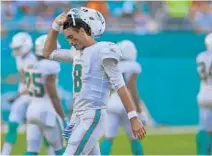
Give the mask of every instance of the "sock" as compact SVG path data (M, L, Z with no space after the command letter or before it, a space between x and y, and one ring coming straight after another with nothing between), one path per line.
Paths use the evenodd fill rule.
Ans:
M6 135L5 139L7 143L14 144L16 142L17 138L17 128L18 130L19 123L15 122L9 122L8 127L8 131Z
M110 155L111 150L112 146L112 141L109 139L104 139L102 143L101 144L101 154L104 155Z
M55 151L55 154L58 155L63 155L64 151L65 153L65 148L60 149L62 150Z
M24 156L25 155L31 156L35 155L39 155L38 154L37 152L25 152Z
M201 130L197 133L196 138L196 143L197 155L210 155L211 153L212 140L212 136L204 130Z
M13 144L7 143L6 142L3 144L2 151L2 155L10 155L10 152L11 154Z
M143 155L143 149L140 141L138 140L132 140L131 143L131 150L134 155Z
M54 148L52 146L48 146L47 149L47 154L50 155L55 155Z
M2 149L2 154L5 155L10 155L11 151L12 151L13 144L16 142L17 138L17 129L19 125L19 123L13 122L9 122L8 125L8 131L5 137L5 142Z

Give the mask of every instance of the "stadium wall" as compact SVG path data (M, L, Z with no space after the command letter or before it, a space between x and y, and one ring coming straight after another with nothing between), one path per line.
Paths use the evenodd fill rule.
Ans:
M145 103L151 115L157 123L167 125L195 125L198 121L198 106L196 100L196 96L198 92L199 85L199 81L197 73L195 60L198 53L204 49L204 35L199 35L188 32L189 33L181 32L183 33L175 32L165 32L153 35L142 35L142 36L130 33L107 33L97 40L111 41L116 42L125 39L132 40L136 45L138 49L138 61L142 66L143 73L139 76L138 85L139 92ZM9 92L16 91L17 84L12 82L11 75L16 73L15 63L11 56L9 48L9 43L14 32L9 32L4 40L2 40L2 59L1 66L2 74L1 79L2 95ZM62 64L61 65L62 70L59 76L59 86L70 94L72 91L71 64ZM62 34L59 35L60 41L63 48L69 48L68 42L67 42ZM30 33L34 39L43 33L35 32Z

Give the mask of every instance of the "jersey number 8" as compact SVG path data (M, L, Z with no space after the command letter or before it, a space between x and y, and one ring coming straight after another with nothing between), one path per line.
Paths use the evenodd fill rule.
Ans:
M78 64L77 63L74 67L74 92L77 93L81 91L82 83L81 77L82 75L82 65Z

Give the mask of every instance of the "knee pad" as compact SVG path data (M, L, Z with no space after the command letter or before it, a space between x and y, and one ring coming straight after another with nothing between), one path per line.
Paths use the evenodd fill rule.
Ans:
M110 155L112 145L112 141L110 139L106 139L106 137L101 144L101 148L100 148L102 156L103 155Z
M17 138L17 131L19 124L20 123L14 122L9 122L8 125L8 131L6 135L6 142L11 143L9 144L14 144L16 142Z
M137 140L132 140L131 143L131 150L134 155L143 155L143 149L140 141L136 139Z
M204 130L202 130L198 132L196 136L196 144L197 154L200 155L210 155L212 151L212 135L211 135L207 132Z

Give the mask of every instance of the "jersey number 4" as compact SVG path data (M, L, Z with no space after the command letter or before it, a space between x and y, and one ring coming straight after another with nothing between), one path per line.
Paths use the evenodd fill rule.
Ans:
M199 64L198 62L198 66L200 70L199 69L200 77L202 80L206 80L210 77L212 77L212 61L209 68L209 70L207 70L206 65L204 62L200 62Z
M45 91L44 87L42 83L40 83L41 78L41 74L39 73L33 73L25 72L25 79L27 87L30 91L29 92L30 96L41 97L43 97L45 95Z
M82 83L81 77L82 75L82 65L78 64L77 63L74 67L74 74L73 72L74 76L74 92L77 93L81 91Z

